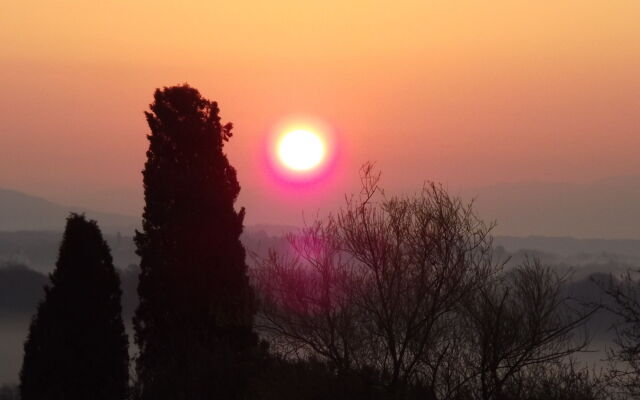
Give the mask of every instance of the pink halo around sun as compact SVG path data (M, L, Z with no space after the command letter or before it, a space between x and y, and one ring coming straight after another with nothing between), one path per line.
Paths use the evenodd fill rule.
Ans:
M335 134L329 125L318 120L307 118L292 118L275 125L267 138L265 149L266 164L272 178L287 186L304 187L318 183L326 179L334 169L338 156L338 148Z

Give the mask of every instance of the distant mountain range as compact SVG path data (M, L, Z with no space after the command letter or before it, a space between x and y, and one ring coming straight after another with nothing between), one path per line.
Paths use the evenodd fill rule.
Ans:
M532 182L500 184L463 192L464 198L476 198L474 206L479 216L485 220L494 220L498 223L495 231L496 235L525 236L532 235L555 236L570 236L582 238L640 239L640 176L632 176L607 179L583 184Z
M529 236L516 237L514 236L495 236L494 245L502 246L506 250L510 252L521 250L536 250L559 255L565 257L572 256L579 257L580 255L603 256L612 256L616 255L633 258L640 260L640 240L634 239L579 239L571 237Z
M70 212L83 213L88 217L97 221L103 231L113 233L120 232L128 234L132 234L135 228L139 226L140 218L136 217L91 210L80 207L67 206L54 203L45 199L6 189L0 189L0 231L63 231L66 219Z
M464 199L475 199L474 209L484 221L497 221L495 235L525 237L530 235L563 237L618 239L640 239L640 175L607 179L583 184L538 182L506 183L460 191ZM48 230L61 231L64 226L64 221L69 212L80 212L97 221L105 232L131 234L140 223L140 217L106 212L58 204L42 198L6 189L0 189L0 231L37 230ZM252 226L248 230L262 230L273 236L295 229L295 227L278 225L278 221L271 221L271 225Z

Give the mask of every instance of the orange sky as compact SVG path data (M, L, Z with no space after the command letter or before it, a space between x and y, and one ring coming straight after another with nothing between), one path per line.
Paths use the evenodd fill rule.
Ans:
M235 134L227 148L243 187L240 203L247 206L247 222L298 223L303 209L310 213L341 200L343 193L353 191L358 165L372 159L383 169L385 185L394 190L416 188L425 179L441 181L454 188L482 186L500 182L539 181L586 182L611 176L640 175L640 2L636 0L524 1L293 1L64 1L24 1L1 1L0 7L0 187L20 190L64 203L132 214L141 207L141 178L147 130L143 115L156 87L188 82L221 105L223 119L235 123ZM269 129L291 115L310 115L336 127L345 158L329 184L295 199L264 179L259 153Z

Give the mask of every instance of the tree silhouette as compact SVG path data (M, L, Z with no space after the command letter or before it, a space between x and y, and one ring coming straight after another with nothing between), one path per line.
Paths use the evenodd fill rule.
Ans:
M541 368L559 365L588 344L578 331L595 311L592 307L583 307L565 294L565 278L533 259L506 271L494 260L490 225L483 223L474 212L472 206L451 195L440 185L428 184L414 195L386 197L378 184L380 175L367 163L362 170L361 196L348 197L344 207L289 236L290 249L270 252L266 258L257 257L257 266L253 271L260 302L259 323L255 325L271 343L271 347L286 361L300 362L312 357L328 366L338 378L348 377L348 382L371 382L374 387L383 388L389 399L511 400L506 395L537 382L529 377ZM562 390L562 385L574 385L571 390L597 383L581 370L572 375L545 376Z
M77 399L117 400L126 398L128 390L128 341L121 316L121 295L120 282L113 265L109 249L95 221L87 221L84 216L73 214L68 218L55 269L50 276L51 284L45 288L45 298L39 305L37 313L32 321L29 334L24 347L25 351L21 374L20 391L22 400Z
M140 303L135 316L136 341L140 350L137 366L138 383L135 390L140 399L190 399L241 398L247 375L246 361L258 342L252 328L254 302L247 275L244 249L239 239L243 228L244 208L237 213L233 207L240 189L234 169L223 152L223 145L231 136L231 124L221 125L217 103L202 97L196 89L185 84L155 91L153 103L146 115L150 129L148 157L143 174L146 204L143 217L143 232L137 232L136 242L141 261L141 272L139 286Z
M255 272L261 308L259 327L271 341L273 347L287 357L306 357L309 353L333 366L339 376L361 371L378 371L379 383L392 399L409 399L416 388L431 388L438 381L452 349L458 345L454 326L456 314L463 301L491 277L495 268L491 258L490 228L477 218L470 207L435 184L426 185L416 196L386 198L378 184L380 176L370 163L363 166L361 196L348 198L345 206L324 219L319 219L289 238L292 249L291 254L271 252L268 258L260 260ZM437 397L428 390L420 398L452 398L448 396Z
M638 276L638 270L629 270L622 277L615 277L612 273L608 279L597 279L592 276L592 281L598 285L609 297L608 302L604 303L604 308L617 317L612 327L615 335L613 340L615 345L607 349L609 361L609 380L619 390L630 398L640 398L640 280Z

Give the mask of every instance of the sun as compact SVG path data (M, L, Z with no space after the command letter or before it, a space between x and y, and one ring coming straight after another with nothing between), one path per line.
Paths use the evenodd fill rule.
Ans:
M295 172L309 172L321 166L326 156L326 146L324 141L320 134L308 129L296 129L285 132L280 138L277 143L277 157L280 163L286 168Z
M264 145L261 157L265 163L265 173L279 185L295 187L297 191L302 188L317 188L321 182L332 182L334 178L334 172L341 153L338 144L335 127L317 118L306 116L297 116L284 119L274 125L264 137Z

